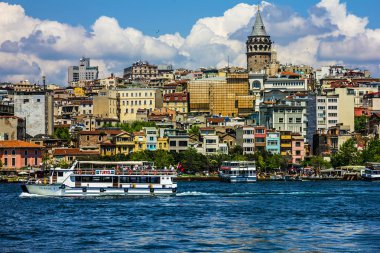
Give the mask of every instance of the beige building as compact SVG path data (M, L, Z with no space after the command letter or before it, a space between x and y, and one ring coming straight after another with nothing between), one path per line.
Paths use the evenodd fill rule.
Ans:
M125 122L134 121L138 118L136 115L139 109L146 110L150 112L157 108L162 108L163 104L162 96L162 92L158 89L152 88L128 88L124 89L117 89L117 96L119 100L120 115L119 116L120 122Z
M168 109L173 110L180 113L188 113L189 111L189 94L188 92L184 92L182 93L175 93L165 94L164 96L163 103L163 107Z
M338 101L337 99L338 106L337 104L338 113L337 111L338 119L337 123L349 127L349 131L353 132L355 128L354 127L354 116L355 98L355 94L354 92L350 92L348 88L335 88L335 90L331 92L332 93L327 95L331 95L334 94L339 96Z
M148 80L152 78L156 78L158 75L158 70L157 66L149 64L148 62L144 61L139 61L134 63L133 62L132 66L125 68L123 78L127 80Z
M248 74L230 74L225 78L220 78L222 77L193 80L188 84L188 91L190 94L190 112L197 112L210 113L214 115L229 116L247 115L253 112L253 108L255 97L249 94L248 87Z
M93 116L101 118L119 119L118 112L118 107L117 92L114 90L101 90L98 94L97 96L94 96L93 101Z
M125 89L106 90L102 90L98 95L94 97L93 107L94 111L93 115L97 117L110 118L117 118L121 122L128 122L137 120L137 114L139 110L147 110L150 112L157 108L162 108L163 103L162 98L162 94L159 89L151 88L123 88Z

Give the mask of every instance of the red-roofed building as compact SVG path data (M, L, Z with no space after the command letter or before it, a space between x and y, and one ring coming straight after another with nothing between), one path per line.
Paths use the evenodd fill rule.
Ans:
M189 93L187 92L184 92L180 93L175 93L165 94L164 96L163 107L173 110L174 110L180 113L188 113L189 111Z
M8 140L6 141L0 141L0 160L2 165L2 169L18 169L29 166L32 167L40 166L42 162L42 146L27 142L18 140Z
M106 129L104 130L84 131L80 131L79 142L79 147L84 150L95 150L99 151L100 149L100 143L110 140L115 136L124 132L122 130Z
M85 159L89 159L100 156L98 151L96 151L82 150L78 148L58 148L53 151L53 156L54 158L57 162L62 160L68 163L70 163L79 158Z

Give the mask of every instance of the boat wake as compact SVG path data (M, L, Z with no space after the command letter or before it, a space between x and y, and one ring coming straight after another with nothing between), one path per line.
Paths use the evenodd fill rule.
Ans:
M45 196L36 194L31 194L26 192L22 192L19 196L21 198L40 198L47 197L49 196Z
M186 191L188 192L177 193L176 196L214 196L218 194L212 193L201 192L193 191Z
M177 193L177 196L182 196L180 197L189 196L209 196L230 197L249 197L253 196L272 195L289 195L304 196L308 196L312 195L315 196L317 195L322 196L347 195L368 194L372 194L368 192L357 192L353 193L347 192L338 192L334 193L328 192L323 192L319 191L315 192L307 191L275 192L224 192L212 193L206 192L190 191L186 191L188 192Z

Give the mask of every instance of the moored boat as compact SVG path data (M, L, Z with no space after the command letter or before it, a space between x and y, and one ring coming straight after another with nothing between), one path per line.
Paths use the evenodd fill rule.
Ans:
M139 161L111 162L97 161L75 161L69 169L57 168L50 169L49 180L30 180L21 186L24 193L34 194L44 196L60 196L75 197L98 196L122 196L145 195L175 195L177 190L177 185L176 181L177 173L173 170L160 170L154 169L153 164L149 162Z
M362 174L362 176L361 174L362 179L369 181L380 180L380 163L369 163L369 164Z
M256 177L256 166L254 161L223 161L219 171L219 176L221 181L235 183L245 183L256 182L257 178Z

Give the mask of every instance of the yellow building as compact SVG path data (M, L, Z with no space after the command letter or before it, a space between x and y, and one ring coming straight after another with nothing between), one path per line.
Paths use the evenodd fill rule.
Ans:
M133 137L130 133L124 132L120 134L116 136L115 136L111 142L104 142L100 144L101 154L103 156L110 156L120 154L128 155L130 153L134 151L135 144L134 143Z
M83 87L74 87L73 92L76 97L84 97L85 95L85 88Z
M226 79L221 77L193 80L188 85L188 91L190 94L190 112L201 112L210 113L214 115L229 116L236 116L240 115L243 116L248 115L254 111L253 105L254 107L255 96L249 95L248 78L248 74L228 74Z
M146 150L146 137L145 132L134 132L134 152L137 152Z
M163 103L162 98L162 93L159 89L153 88L128 88L124 89L116 89L118 100L119 109L120 113L119 118L120 122L129 122L137 120L137 111L140 109L148 110L150 112L157 108L162 108Z
M169 139L166 137L160 137L158 138L157 139L157 149L160 150L160 149L162 150L169 151Z
M284 156L291 156L292 148L292 132L290 131L280 131L280 147L281 155Z

